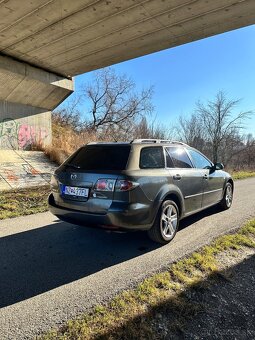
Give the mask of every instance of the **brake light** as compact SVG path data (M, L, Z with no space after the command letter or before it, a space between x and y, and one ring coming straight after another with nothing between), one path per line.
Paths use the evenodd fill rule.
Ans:
M116 180L110 179L99 179L96 183L95 188L93 188L97 191L113 191L114 189L115 184Z
M115 191L128 191L133 189L139 185L140 184L132 181L124 180L118 180L116 183L115 187Z

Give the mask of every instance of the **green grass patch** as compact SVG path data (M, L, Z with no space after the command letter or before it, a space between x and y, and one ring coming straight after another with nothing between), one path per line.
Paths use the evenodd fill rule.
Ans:
M211 244L202 248L189 256L178 261L170 266L169 270L156 274L146 279L134 289L125 291L118 295L110 302L106 305L97 305L92 312L83 315L79 318L75 320L71 320L59 329L41 336L39 339L49 340L56 339L150 339L156 339L161 338L160 331L156 326L157 320L164 315L169 316L168 321L168 328L174 330L181 331L186 321L192 319L192 317L203 310L203 305L191 303L185 292L194 289L209 289L208 284L206 279L212 276L216 280L219 273L217 259L217 255L230 250L236 250L242 247L250 247L255 248L255 218L247 223L237 232L219 237Z
M28 215L47 211L47 199L50 190L49 186L40 186L35 188L21 189L17 190L7 191L0 192L0 219L10 218L19 216L24 215Z
M231 174L234 180L243 179L251 177L254 177L255 175L255 171L239 171L235 172L231 172L233 173Z

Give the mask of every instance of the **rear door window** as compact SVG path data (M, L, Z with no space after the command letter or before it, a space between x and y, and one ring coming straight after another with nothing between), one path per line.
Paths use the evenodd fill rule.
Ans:
M142 149L140 155L140 161L139 165L141 169L146 169L163 168L166 166L165 165L163 153L163 148L161 147L146 147Z
M171 165L173 164L175 168L192 168L192 164L184 148L182 147L166 147L166 151L170 157L170 160L167 162L169 162L170 166L167 164L168 167L172 167Z
M131 146L127 144L127 145L99 145L88 145L83 147L74 154L72 158L68 160L68 164L67 165L79 168L85 170L126 170L127 162L129 157Z

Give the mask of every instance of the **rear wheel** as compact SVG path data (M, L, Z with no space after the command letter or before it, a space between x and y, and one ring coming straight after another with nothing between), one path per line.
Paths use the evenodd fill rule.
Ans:
M174 237L178 229L179 223L179 211L178 207L174 201L170 200L165 200L162 204L155 221L153 226L148 232L149 237L154 241L158 243L165 244L171 241Z
M229 209L231 207L233 199L233 187L231 183L229 182L228 182L225 189L223 198L221 202L220 203L221 207L225 210Z

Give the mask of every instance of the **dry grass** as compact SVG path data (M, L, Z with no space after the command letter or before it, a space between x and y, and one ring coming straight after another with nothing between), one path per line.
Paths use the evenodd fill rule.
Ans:
M69 156L80 147L90 142L99 141L109 141L111 140L109 136L104 136L98 137L94 131L85 130L79 133L74 131L72 127L64 126L58 125L60 124L53 123L52 128L52 146L45 147L37 144L33 146L33 150L43 151L51 159L49 160L55 161L58 165L65 161L68 156Z
M96 135L92 132L86 131L79 133L75 132L72 128L67 126L63 127L63 126L56 124L52 124L52 145L45 147L37 144L33 146L33 150L38 150L43 151L49 158L51 160L59 164L65 161L68 156L69 156L80 147L83 145L96 140Z
M50 190L49 186L44 186L40 187L23 189L19 189L3 192L0 193L0 219L10 218L24 215L28 215L46 211L48 210L47 203L47 199Z
M213 277L215 281L220 274L218 270L217 255L227 251L231 249L236 250L242 247L250 247L255 248L255 219L253 219L237 232L233 234L229 234L218 238L212 244L173 264L168 271L165 271L146 279L134 289L123 292L106 305L100 305L95 307L93 312L89 314L85 314L78 319L69 321L59 329L42 336L39 338L44 340L61 339L155 339L159 338L158 330L155 325L157 318L163 315L170 315L169 320L168 328L175 330L181 330L186 321L191 319L204 308L202 305L195 304L190 302L185 293L187 289L208 289L208 278Z

